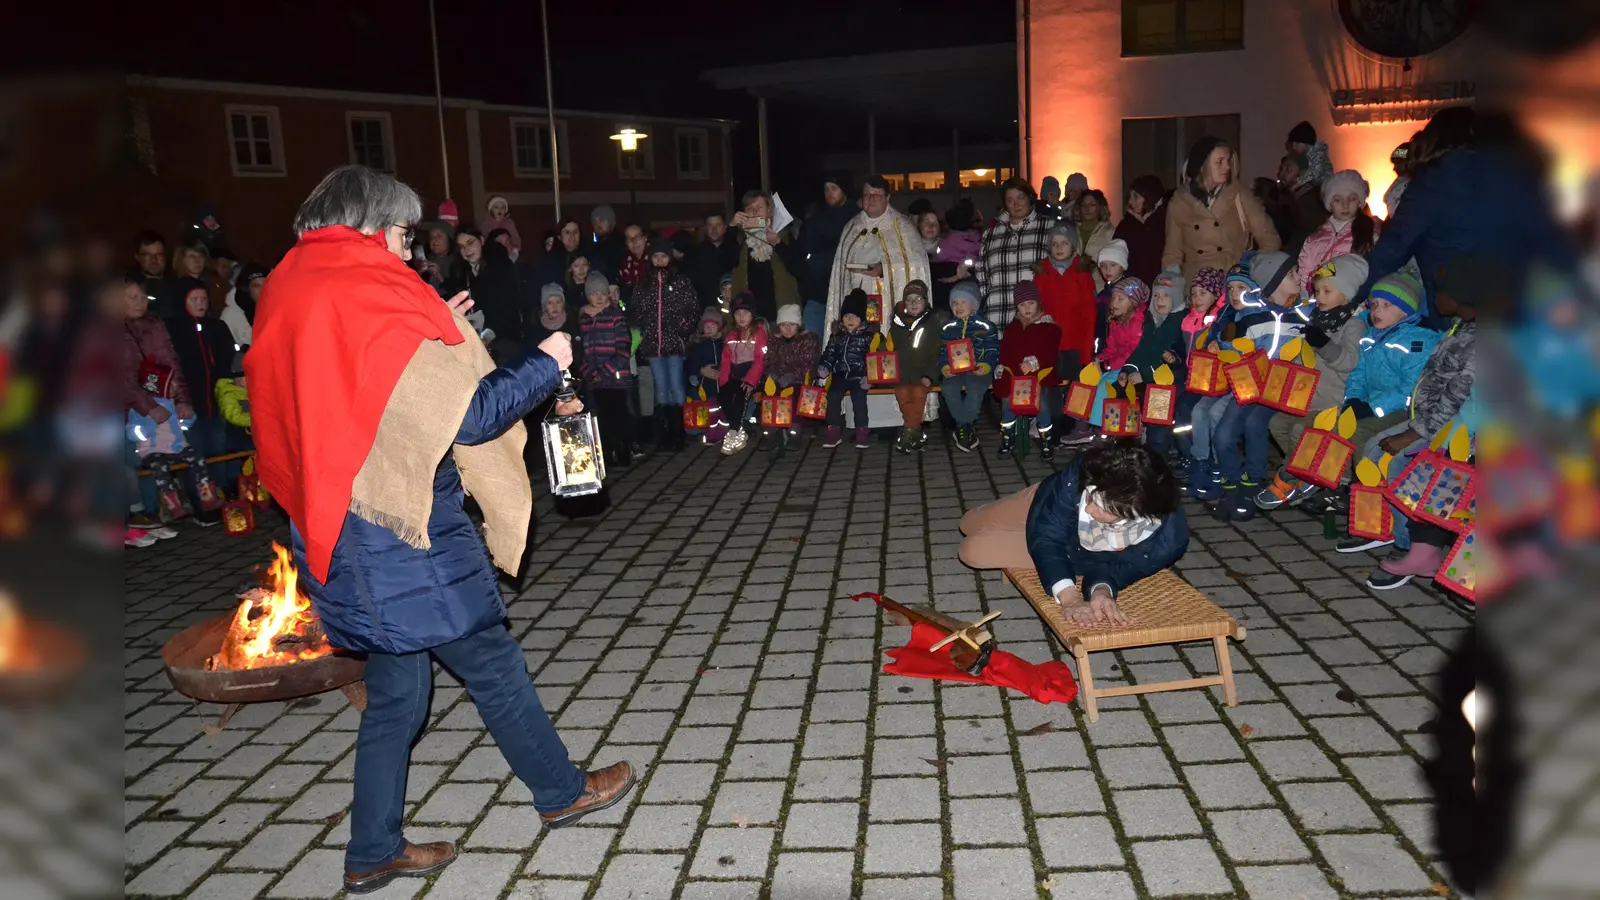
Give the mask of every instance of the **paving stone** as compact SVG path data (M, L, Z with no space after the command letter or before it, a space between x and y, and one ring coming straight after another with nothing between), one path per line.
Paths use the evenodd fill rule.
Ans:
M191 841L207 843L236 843L245 839L280 808L277 804L255 803L234 803L225 807L198 829ZM142 823L138 828L146 824L165 824L178 825L181 830L188 827L188 823ZM130 852L134 830L130 829L128 833Z
M788 785L781 781L765 782L725 782L718 788L717 795L710 817L710 825L742 824L747 827L751 825L776 825Z
M1286 784L1280 788L1285 800L1306 831L1316 832L1377 828L1380 823L1372 809L1349 784L1341 781Z
M1378 717L1392 729L1402 732L1409 732L1421 729L1437 716L1437 706L1432 699L1419 695L1380 697L1371 699L1367 704Z
M842 723L813 723L807 728L801 755L806 759L856 757L864 753L866 745L866 723L846 722Z
M1053 883L1049 893L1053 900L1082 900L1087 897L1096 900L1137 900L1131 877L1125 871L1097 871L1093 872L1053 872L1050 877Z
M470 852L463 854L434 880L426 895L432 900L474 900L478 898L498 896L517 872L521 859L518 854L505 853Z
M1345 666L1334 668L1334 675L1356 694L1364 698L1371 698L1385 695L1408 694L1415 691L1415 686L1397 671L1393 666L1385 664Z
M1337 900L1339 895L1328 883L1327 879L1318 868L1312 865L1281 865L1277 866L1244 866L1236 868L1235 872L1244 884L1248 900L1283 900L1288 897L1297 900Z
M470 849L496 849L523 850L532 847L544 830L543 824L535 810L530 806L493 805L472 831L464 846Z
M1177 778L1164 752L1159 747L1110 748L1096 753L1103 775L1112 788L1173 785L1177 784Z
M1210 844L1203 839L1137 842L1133 846L1134 856L1143 882L1151 896L1203 894L1231 894L1234 888Z
M959 798L951 800L949 819L952 837L956 845L1019 845L1028 843L1023 821L1023 809L1016 798Z
M164 854L127 883L126 890L129 895L172 896L183 895L195 883L225 854L225 850L193 847L179 847Z
M523 874L592 876L600 870L618 830L610 827L570 827L557 830L547 830Z
M1283 703L1250 703L1231 708L1224 708L1223 712L1236 732L1243 735L1244 726L1249 726L1250 732L1249 741L1269 738L1298 736L1308 734L1301 719Z
M934 778L874 778L872 782L868 817L873 821L898 821L943 820L939 780Z
M940 682L939 699L941 709L945 717L1000 716L1004 710L1001 691L996 688L982 685L969 685L952 682Z
M815 695L810 707L809 716L812 723L833 722L866 722L871 695L866 691L832 691Z
M1308 849L1296 833L1288 818L1278 809L1249 809L1211 812L1208 816L1226 854L1236 862L1267 862L1303 860L1309 857Z
M1417 760L1409 756L1383 756L1381 757L1353 758L1344 760L1351 772L1369 794L1379 800L1422 799L1432 796Z
M990 754L1010 751L1010 730L1004 719L994 718L966 718L944 722L944 744L946 753L955 755L968 754Z
M888 878L867 879L862 884L861 900L945 900L944 879L933 877L898 877Z
M1340 754L1397 752L1401 749L1396 741L1380 723L1374 720L1357 716L1342 716L1329 718L1314 718L1307 720L1313 729L1331 749Z
M1193 810L1190 801L1183 791L1175 789L1121 790L1112 792L1112 800L1124 833L1131 838L1146 837L1192 835L1201 833L1200 823Z
M666 763L656 767L650 775L642 797L643 803L701 803L710 797L718 766L708 763Z
M675 730L661 758L667 761L682 761L719 760L725 755L732 736L732 728L716 726L680 727Z
M808 760L800 764L794 784L794 800L845 799L855 799L862 796L862 779L863 761L856 760Z
M863 871L870 874L915 873L936 873L941 870L943 858L941 828L936 824L869 824Z
M413 817L413 821L425 823L447 823L464 824L476 821L491 801L498 789L498 785L473 783L447 783L434 792Z
M691 875L701 877L732 878L744 877L765 878L775 834L772 828L708 828L702 832L698 849L690 870Z
M308 824L273 824L265 827L226 862L226 867L231 868L266 870L280 870L285 868L297 858L316 838L323 830L324 826Z
M1031 810L1035 815L1088 812L1099 812L1105 810L1105 800L1098 782L1091 771L1066 771L1030 772L1027 776L1027 793Z
M1364 834L1360 835L1325 835L1314 838L1317 847L1347 891L1356 892L1391 892L1407 890L1427 891L1433 882L1413 858L1400 847L1396 838L1387 834Z
M1384 811L1400 828L1407 838L1423 853L1429 856L1437 856L1441 853L1438 844L1433 804L1421 803L1419 804L1394 804L1385 806Z
M859 803L845 802L826 803L795 803L789 806L784 818L783 845L787 848L851 848L857 844L861 808Z
M852 893L855 857L853 853L785 853L780 856L773 876L770 900L810 900L817 897L846 897Z
M932 737L900 739L875 738L872 747L872 772L873 776L888 775L923 775L931 773L934 769L925 760L936 759L940 756L936 740Z
M1014 761L1010 755L1002 756L975 756L951 758L946 761L947 787L951 797L1016 794L1018 790Z
M156 857L192 827L194 823L186 822L139 822L125 832L125 863L130 866L138 866L148 862Z
M753 710L747 712L740 727L739 736L741 741L794 741L799 735L802 716L802 709L775 709Z
M994 897L1022 897L1037 890L1030 852L1023 848L957 849L953 855L955 894L956 900L987 900Z
M277 873L234 873L217 873L210 876L185 895L187 900L248 900L259 896L269 882L277 877Z
M791 769L794 753L794 745L783 743L739 743L734 746L724 777L731 780L772 778L775 773L786 773Z
M1232 728L1218 723L1174 726L1165 727L1162 731L1165 742L1180 763L1206 761L1241 759L1245 756Z
M1205 693L1193 691L1174 691L1146 695L1146 701L1157 722L1166 725L1216 721L1220 715L1218 708ZM1255 641L1256 632L1251 631L1250 641Z
M1250 750L1265 771L1269 778L1276 782L1300 780L1338 778L1340 774L1327 757L1315 744L1304 740L1283 740L1279 741L1250 741Z
M338 850L316 849L305 854L284 877L268 891L267 896L275 898L325 898L339 885L343 872L343 852ZM134 892L131 884L129 892Z
M874 721L874 737L918 736L934 734L936 729L935 707L931 704L884 704L877 708Z

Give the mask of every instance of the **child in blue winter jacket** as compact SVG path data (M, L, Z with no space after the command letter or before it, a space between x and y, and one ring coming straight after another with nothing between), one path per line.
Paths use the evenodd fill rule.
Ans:
M956 448L969 453L978 447L976 425L984 399L994 380L994 370L999 361L1000 334L994 325L978 313L979 294L975 281L962 281L951 289L951 310L954 317L942 327L942 342L939 360L942 396L957 426ZM957 373L952 371L949 350L951 342L969 340L972 346L975 368L971 371Z
M1440 333L1422 325L1421 285L1408 275L1397 273L1382 278L1374 286L1367 300L1367 332L1361 340L1359 360L1346 382L1345 405L1355 411L1358 421L1355 443L1360 447L1369 436L1409 420L1411 395L1424 367L1440 338Z
M859 450L869 447L866 365L872 337L879 333L866 326L867 295L859 288L851 291L842 303L840 318L817 363L818 380L833 379L829 385L826 438L823 446L831 449L841 444L844 418L842 402L847 391L852 401L855 430L854 443Z

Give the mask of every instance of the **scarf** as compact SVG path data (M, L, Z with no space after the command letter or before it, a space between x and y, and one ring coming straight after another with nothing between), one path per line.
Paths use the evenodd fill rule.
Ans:
M1067 270L1074 262L1076 258L1065 260L1058 260L1053 257L1047 257L1047 261L1053 268L1057 274L1064 274Z
M553 332L562 330L565 326L567 322L567 313L564 306L559 315L552 318L546 313L541 315L540 321L542 326Z
M1356 306L1352 303L1346 303L1329 310L1324 310L1318 307L1314 310L1311 316L1311 323L1325 333L1331 335L1346 323L1355 312Z
M493 362L465 319L455 314L400 259L386 250L382 235L365 236L348 227L336 226L305 233L272 273L262 293L252 346L244 363L252 394L252 426L262 484L278 498L304 538L309 573L325 583L347 511L389 530L414 549L427 550L435 471L447 452L453 454L465 488L483 508L485 541L496 566L511 573L520 563L532 509L532 492L522 454L527 434L520 422L496 439L477 446L454 445L454 438L482 377L494 370Z
M931 256L935 254L938 250L941 238L937 237L930 239L923 236L922 242L925 252Z
M1087 505L1098 498L1098 491L1091 487L1081 493L1078 511L1078 535L1082 549L1093 552L1118 552L1145 541L1158 530L1161 524L1160 520L1148 518L1125 519L1109 524L1099 522L1088 514Z
M765 263L770 261L774 252L774 247L766 241L764 237L745 231L744 240L752 260Z

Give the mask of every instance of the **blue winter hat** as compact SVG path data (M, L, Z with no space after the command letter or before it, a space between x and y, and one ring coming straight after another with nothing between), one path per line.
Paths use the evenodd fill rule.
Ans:
M1415 279L1406 274L1397 272L1379 279L1370 292L1369 297L1381 299L1390 304L1405 311L1408 319L1420 315L1423 288Z
M968 279L956 283L951 287L950 298L952 303L958 298L964 299L971 303L975 312L981 307L981 294L975 279Z
M1042 180L1040 190L1041 195L1049 191L1054 190L1059 194L1060 190L1060 185L1058 179L1052 175L1047 175Z

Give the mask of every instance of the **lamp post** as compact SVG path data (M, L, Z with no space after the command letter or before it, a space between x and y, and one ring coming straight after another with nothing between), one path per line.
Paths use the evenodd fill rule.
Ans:
M610 139L618 142L621 150L630 161L629 170L629 191L630 195L629 208L629 217L637 220L636 201L636 185L632 154L637 150L640 141L649 136L630 127L620 128L618 133L611 135Z

